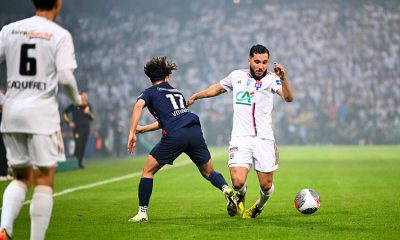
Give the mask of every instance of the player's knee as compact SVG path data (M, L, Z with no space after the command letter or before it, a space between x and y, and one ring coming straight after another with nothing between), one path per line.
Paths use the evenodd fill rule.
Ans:
M142 177L147 178L153 178L154 176L153 171L150 171L150 169L145 167L142 169Z
M245 178L237 177L238 176L234 177L231 178L232 184L235 189L240 189L244 187L246 183L246 179Z
M198 166L198 168L203 177L208 178L211 173L215 171L214 170L212 163L211 165L211 161L208 161L208 162L202 165Z
M27 186L27 188L30 188L31 187L33 183L33 179L31 178L27 178L19 177L15 176L15 179L20 182Z
M260 183L260 187L264 192L265 190L265 192L270 190L271 189L273 185L272 181L267 181L263 183Z
M17 181L21 182L29 188L33 183L33 175L31 173L27 172L22 172L14 171L14 177Z

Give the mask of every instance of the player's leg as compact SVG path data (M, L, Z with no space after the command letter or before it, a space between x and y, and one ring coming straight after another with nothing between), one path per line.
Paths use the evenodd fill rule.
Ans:
M1 229L5 229L6 234L11 238L13 234L13 226L14 222L20 211L25 201L27 191L32 184L33 180L32 167L28 166L29 167L22 167L18 168L12 167L15 178L6 188L3 194L3 199L1 217Z
M79 168L83 168L82 162L84 150L83 147L83 140L82 131L79 129L75 128L74 131L75 147L74 156L77 158L78 162Z
M222 174L214 170L211 160L206 163L199 166L198 167L199 170L203 177L210 181L212 184L214 186L222 191L224 195L227 202L227 211L230 216L234 216L237 212L237 205L236 201L234 197L234 192L232 188L230 188L223 176Z
M260 195L256 202L243 214L243 218L254 218L258 216L263 210L269 199L272 195L274 191L273 178L273 172L266 173L257 171L257 173L260 185Z
M140 180L138 191L139 205L139 209L137 215L128 220L131 222L144 222L148 221L147 211L151 195L152 195L153 184L153 180L154 176L158 170L162 168L163 165L160 165L157 161L152 155L148 155L147 161L143 169L142 176Z
M148 157L147 161L143 169L142 177L139 184L138 194L139 196L139 210L137 215L129 220L131 222L142 222L148 220L147 213L148 206L149 202L152 192L153 184L153 180L154 176L158 170L162 168L166 164L172 164L173 162L183 151L187 142L183 137L186 131L180 129L176 131L163 136L161 140L151 151Z
M254 138L249 136L247 137L232 137L230 142L229 153L229 159L228 163L230 171L231 180L233 187L237 192L235 197L238 205L238 209L237 213L239 216L243 215L245 208L245 203L247 188L246 182L248 173L252 165L253 161L253 152Z
M278 152L274 141L270 140L257 139L256 149L254 153L255 157L255 162L254 167L257 172L258 177L260 186L260 195L256 202L243 214L243 218L255 218L261 213L274 191L273 178L273 172L278 169L278 160L279 162Z
M17 134L3 134L3 138L7 149L7 158L12 168L15 178L6 188L3 194L2 210L1 215L1 225L0 236L9 235L11 238L13 234L13 224L21 209L25 200L28 188L32 185L33 179L33 174L28 151L27 141L28 135L19 133Z
M50 222L53 205L53 192L54 178L58 163L65 161L64 149L64 145L61 132L57 132L50 135L45 135L33 134L31 139L28 141L29 153L32 159L35 188L34 187L32 198L30 205L31 231L31 239L44 239Z
M231 180L233 187L236 192L236 193L235 197L237 202L238 208L237 215L242 216L244 212L245 208L245 202L247 190L247 186L246 181L249 170L248 167L243 167L239 165L232 164L230 168L229 167L230 171Z
M83 169L84 168L83 161L84 156L85 152L85 150L87 143L90 132L90 129L88 128L84 129L83 129L79 132L81 132L81 140L80 138L81 143L79 157L79 167Z
M260 185L260 196L258 201L257 206L261 211L263 210L267 202L272 195L274 191L273 178L273 173L275 172L270 172L264 173L266 172L261 172L257 171L257 173Z
M30 206L31 230L31 239L44 239L47 230L49 225L52 212L53 204L53 190L54 178L56 171L57 166L53 166L49 167L34 167L34 179L35 185Z
M229 187L229 186L226 181L222 174L219 172L214 170L211 160L211 159L206 163L199 166L198 167L198 168L203 177L210 181L212 185L221 190L222 191L227 188Z
M200 125L196 124L186 128L187 130L184 140L189 142L189 143L184 151L191 159L195 163L203 177L210 181L212 184L214 186L222 191L226 188L229 187L224 178L222 174L214 170L213 165L211 161L211 155L209 151L203 136Z
M210 181L212 185L219 189L223 192L227 202L227 211L230 216L234 216L237 211L237 205L233 195L233 190L230 188L222 174L219 172L215 171L213 165L211 161L211 155L204 139L200 125L195 124L187 128L186 136L184 140L189 141L187 148L185 149L185 153L189 156L194 163L195 163L203 177Z

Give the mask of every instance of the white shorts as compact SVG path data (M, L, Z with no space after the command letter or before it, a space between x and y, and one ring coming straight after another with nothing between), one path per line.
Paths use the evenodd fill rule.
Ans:
M15 167L24 167L32 165L38 167L47 167L56 166L58 162L62 162L65 161L64 146L61 132L56 132L56 133L49 135L30 134L22 133L3 133L3 138L6 148L9 165Z
M242 136L240 137L232 137L230 143L229 152L229 156L228 167L245 167L249 169L254 165L254 169L261 172L272 172L278 169L279 154L274 140L264 139L258 137L248 136Z

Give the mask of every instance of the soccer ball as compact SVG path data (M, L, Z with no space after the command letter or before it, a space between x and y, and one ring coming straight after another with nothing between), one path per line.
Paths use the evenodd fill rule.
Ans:
M304 214L311 214L317 211L320 207L320 198L318 194L315 191L311 189L302 189L297 193L294 201L296 209L300 212Z

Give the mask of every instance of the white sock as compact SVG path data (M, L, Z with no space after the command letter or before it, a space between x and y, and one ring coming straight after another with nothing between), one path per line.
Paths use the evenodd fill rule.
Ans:
M234 190L238 192L240 195L245 196L247 191L247 184L245 183L242 188L238 189L234 188Z
M35 187L30 206L31 228L31 240L40 240L45 239L45 235L50 221L52 211L53 203L53 190L51 187L43 185L39 185Z
M146 214L147 216L147 212L148 206L139 206L139 209L138 214Z
M9 236L13 236L13 225L16 218L25 201L26 194L28 187L22 182L17 180L13 180L7 187L4 192L3 197L3 201L1 217L1 228L4 228L7 232Z
M264 210L263 209L267 203L267 202L272 195L274 191L274 185L272 184L271 188L267 191L262 191L264 190L260 189L260 197L258 201L257 206L260 210Z

